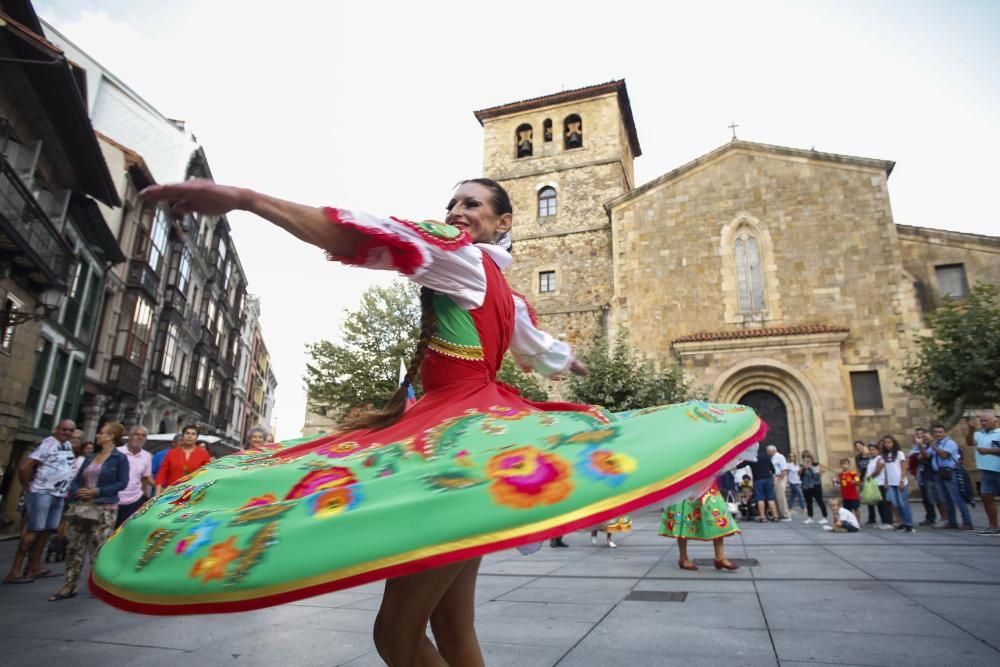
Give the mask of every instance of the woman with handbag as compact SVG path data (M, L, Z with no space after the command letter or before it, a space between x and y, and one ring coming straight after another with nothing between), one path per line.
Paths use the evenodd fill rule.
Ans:
M885 449L884 439L877 445L869 446L869 461L865 476L866 480L874 479L878 487L881 499L874 505L877 509L882 524L878 527L882 530L890 530L894 529L891 505L886 499L888 482L887 481L886 465L883 456Z
M67 536L68 540L64 586L48 601L58 601L76 596L77 581L81 572L85 555L89 551L93 560L114 529L118 508L119 492L127 486L129 475L129 466L127 457L117 450L124 437L124 426L117 422L107 422L97 435L97 453L89 457L84 461L71 485L69 493L72 503L67 510L65 516L68 522Z

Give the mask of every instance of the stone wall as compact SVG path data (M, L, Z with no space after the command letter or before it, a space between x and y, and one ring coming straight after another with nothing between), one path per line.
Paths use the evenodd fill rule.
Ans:
M846 396L846 405L827 405L832 421L821 425L832 452L849 446L849 439L908 429L920 419L914 413L914 401L900 388L899 368L912 343L909 333L921 326L916 293L903 271L899 243L890 210L885 171L875 166L784 154L743 143L612 207L615 268L614 323L628 323L633 346L656 357L669 353L674 339L695 332L737 330L747 326L784 326L818 324L848 327L851 331L840 347L840 362L819 361L804 353L783 352L779 360L815 377L814 384L836 403ZM766 301L764 313L743 322L737 308L736 285L727 234L744 222L753 228L761 245ZM878 370L882 393L883 409L854 409L851 398L850 371ZM714 354L710 365L727 369L735 360ZM698 385L711 375L690 365Z
M969 287L981 282L1000 285L1000 238L917 227L898 225L897 229L900 242L901 254L904 268L912 277L924 310L929 311L940 305L942 300L935 270L936 266L963 263Z

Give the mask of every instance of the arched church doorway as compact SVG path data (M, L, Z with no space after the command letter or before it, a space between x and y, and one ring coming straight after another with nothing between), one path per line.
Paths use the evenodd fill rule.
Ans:
M754 390L746 393L739 399L737 403L753 408L761 419L768 424L768 434L761 443L761 451L772 445L776 447L778 451L787 457L790 452L790 446L788 413L785 404L779 396L767 390Z

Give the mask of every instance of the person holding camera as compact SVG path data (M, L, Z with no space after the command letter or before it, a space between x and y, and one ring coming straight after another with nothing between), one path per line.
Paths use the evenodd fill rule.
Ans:
M1000 536L997 519L995 496L1000 490L1000 431L996 414L993 410L984 410L979 413L978 417L968 421L966 425L966 444L974 448L977 468L980 472L980 491L989 526L976 532L978 536Z

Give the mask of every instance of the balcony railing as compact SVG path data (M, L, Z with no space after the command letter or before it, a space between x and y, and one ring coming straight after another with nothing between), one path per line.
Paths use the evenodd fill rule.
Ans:
M134 396L138 396L140 388L142 384L142 368L135 365L126 359L121 357L117 357L112 359L109 366L108 379L108 385L110 389L119 391Z
M157 297L159 278L153 270L144 260L138 259L134 259L129 262L127 278L127 285L130 287L136 287L141 289L155 302Z
M0 231L12 241L20 258L15 257L15 266L26 259L35 266L39 281L46 284L63 286L67 284L73 259L71 250L56 228L17 175L15 170L5 158L0 158Z

